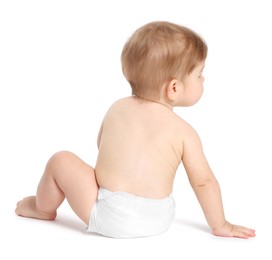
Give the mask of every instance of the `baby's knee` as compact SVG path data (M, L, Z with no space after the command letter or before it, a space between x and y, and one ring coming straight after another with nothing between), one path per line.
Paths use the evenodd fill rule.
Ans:
M46 167L48 168L55 169L59 169L64 166L66 166L74 155L74 154L68 151L60 151L54 154L53 155L49 160Z

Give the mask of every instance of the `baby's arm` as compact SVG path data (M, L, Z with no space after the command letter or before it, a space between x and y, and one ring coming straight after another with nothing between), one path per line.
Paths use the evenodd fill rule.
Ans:
M220 236L231 237L248 238L255 235L255 231L247 228L231 224L225 220L223 205L219 185L211 170L203 152L201 141L197 133L191 128L184 142L183 152L183 156L182 160L191 185L201 206L209 226L210 226L214 235Z
M97 138L97 146L99 150L101 138L103 130L103 124L102 122Z

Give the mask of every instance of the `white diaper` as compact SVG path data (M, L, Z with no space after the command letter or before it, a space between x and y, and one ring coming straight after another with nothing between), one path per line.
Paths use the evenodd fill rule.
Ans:
M123 238L127 238L147 236L157 235L166 231L173 221L175 213L175 203L172 195L169 196L163 199L154 199L146 198L123 192L112 192L106 189L100 188L97 201L92 210L89 223L87 230L89 232L94 232L108 237Z

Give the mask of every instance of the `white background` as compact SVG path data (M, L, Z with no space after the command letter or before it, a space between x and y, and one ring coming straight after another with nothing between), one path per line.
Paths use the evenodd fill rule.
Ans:
M79 259L108 259L155 259L159 257L170 259L228 259L271 259L271 190L271 114L272 108L271 95L271 70L272 50L271 27L272 23L270 1L233 0L223 1L202 0L132 1L127 0L77 1L36 1L0 1L0 204L0 259L64 259L69 257ZM108 108L116 99L130 95L130 89L121 72L120 56L125 40L140 26L153 20L166 20L188 26L203 36L210 48L204 74L206 79L204 95L198 104L189 108L176 108L175 112L195 127L202 139L207 158L221 186L226 216L229 221L256 229L256 238L245 240L213 237L210 233L202 213L188 182L182 166L178 170L174 190L177 207L176 219L169 230L163 235L147 238L120 240L85 234L85 227L65 203L59 210L59 217L54 223L17 217L14 213L16 202L25 196L34 194L45 165L51 155L60 150L71 150L91 165L95 164L97 154L96 137L103 117Z

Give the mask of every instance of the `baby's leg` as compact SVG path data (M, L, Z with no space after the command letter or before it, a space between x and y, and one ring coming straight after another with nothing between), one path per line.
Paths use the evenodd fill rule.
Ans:
M54 220L56 217L56 212L50 213L48 213L41 211L36 208L36 196L28 196L30 197L26 197L22 200L17 203L17 207L15 211L17 215L25 217L35 218L39 219L48 220Z
M56 211L66 197L68 202L76 214L88 225L90 213L97 197L98 191L98 186L96 181L94 169L88 165L75 155L69 152L59 152L51 157L46 166L45 171L38 186L36 196L31 196L25 198L17 204L16 213L21 216L49 220L55 219L56 215Z

